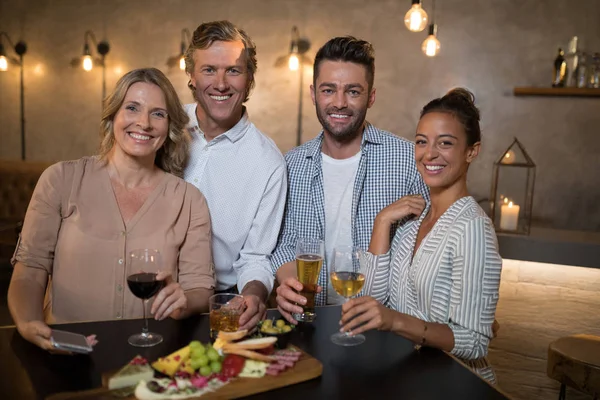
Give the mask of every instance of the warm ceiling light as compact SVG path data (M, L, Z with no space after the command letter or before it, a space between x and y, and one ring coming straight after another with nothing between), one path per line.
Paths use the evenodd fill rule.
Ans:
M81 68L85 71L89 72L96 66L102 67L102 99L104 99L106 92L106 68L105 59L110 49L109 43L105 40L98 42L97 41L94 34L90 29L84 33L84 47L82 56L72 59L71 63L72 67ZM90 43L94 44L99 57L93 57L91 49Z
M290 44L290 50L288 58L288 66L291 71L297 71L302 63L301 58L304 58L304 54L307 52L310 47L310 42L304 38L300 38L298 29L295 25L292 29L292 38Z
M84 55L82 58L82 66L85 71L91 71L93 68L93 61L91 55Z
M292 71L297 71L299 67L300 61L297 54L291 54L289 58L288 65L289 69Z
M22 41L17 42L15 46L6 32L0 32L0 71L7 71L11 64L19 66L20 64L22 67L22 57L26 52L27 48L26 44ZM9 47L13 49L14 53L18 55L20 58L9 57L6 52L4 46L2 42L2 36L8 41Z
M440 50L440 43L436 36L437 28L437 24L431 24L429 27L429 36L425 40L422 45L422 50L427 56L432 57L436 56Z
M21 136L21 159L24 160L26 155L25 129L24 92L25 94L24 77L24 55L27 51L27 47L24 41L18 41L15 46L7 33L2 31L0 34L0 71L6 71L9 67L10 64L16 65L20 67L20 102ZM2 42L3 37L8 42L9 46L19 58L17 58L8 56L5 51L5 48Z
M415 32L419 32L424 30L427 25L428 20L428 16L424 9L422 8L421 4L421 0L412 0L412 6L405 15L404 21L406 26L410 31Z
M169 57L166 64L170 68L179 67L180 70L184 71L186 70L185 53L191 41L191 36L190 32L187 28L183 28L181 31L180 52L177 56Z
M0 71L7 71L8 67L8 61L5 55L0 55Z

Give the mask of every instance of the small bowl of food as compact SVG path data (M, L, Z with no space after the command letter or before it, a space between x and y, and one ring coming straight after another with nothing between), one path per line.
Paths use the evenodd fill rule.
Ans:
M275 345L280 349L285 349L289 342L293 328L293 326L286 323L283 319L279 319L275 321L268 319L260 322L259 331L262 336L270 336L277 337L277 341Z

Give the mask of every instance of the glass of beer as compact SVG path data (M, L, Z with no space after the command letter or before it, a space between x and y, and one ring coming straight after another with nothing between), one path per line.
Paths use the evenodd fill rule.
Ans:
M216 340L219 331L230 332L236 332L239 328L239 319L245 308L245 304L243 296L230 293L222 293L220 294L215 294L209 298L209 305L210 333L210 337L212 341Z
M302 283L303 287L299 294L306 298L307 301L305 305L297 304L304 309L302 313L292 313L293 318L302 322L312 322L315 318L315 297L318 279L323 264L324 256L324 240L308 238L299 238L297 243L296 252L296 260L298 280Z
M334 290L347 301L351 297L357 295L361 290L365 282L365 276L364 271L365 263L360 261L363 259L363 253L360 249L350 246L339 246L334 249L333 253L330 278ZM348 346L352 346L362 344L366 339L364 335L360 334L350 336L348 332L344 333L337 332L331 336L331 341L337 345Z

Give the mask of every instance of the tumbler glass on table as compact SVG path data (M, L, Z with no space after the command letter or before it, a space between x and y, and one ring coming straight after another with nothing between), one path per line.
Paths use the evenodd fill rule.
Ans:
M209 303L210 337L212 341L216 340L219 331L230 332L236 332L239 328L239 319L245 308L245 302L243 296L231 293L223 293L219 294L215 294L209 298Z
M130 252L127 268L127 280L128 286L133 295L142 299L144 322L144 326L141 333L135 334L129 337L128 342L132 345L138 347L149 347L160 343L164 340L161 335L154 333L148 332L148 320L146 314L146 309L148 300L158 293L165 285L165 280L156 280L156 276L163 268L160 252L155 249L139 249Z
M307 301L305 305L297 304L304 309L302 313L292 313L293 318L301 322L313 322L316 316L315 311L315 298L318 279L323 265L324 255L324 240L308 238L299 238L297 243L296 252L296 261L298 280L303 286L299 294L306 298Z
M350 246L339 246L334 249L330 277L333 288L339 295L345 298L346 303L349 298L358 294L361 290L365 282L364 268L365 263L360 261L364 254L360 249ZM363 334L351 335L347 332L344 333L338 332L331 336L331 341L337 345L348 346L352 346L362 344L366 339Z

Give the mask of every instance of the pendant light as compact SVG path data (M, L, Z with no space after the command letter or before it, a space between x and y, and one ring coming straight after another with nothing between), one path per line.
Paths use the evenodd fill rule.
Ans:
M427 14L421 5L421 0L412 0L412 6L405 15L404 23L409 30L413 32L419 32L424 30L427 25L428 18Z
M428 32L428 36L422 44L422 50L425 55L429 57L434 57L439 53L440 49L440 43L437 37L437 26L434 21L435 17L435 0L433 0L432 7L432 22L429 26Z

